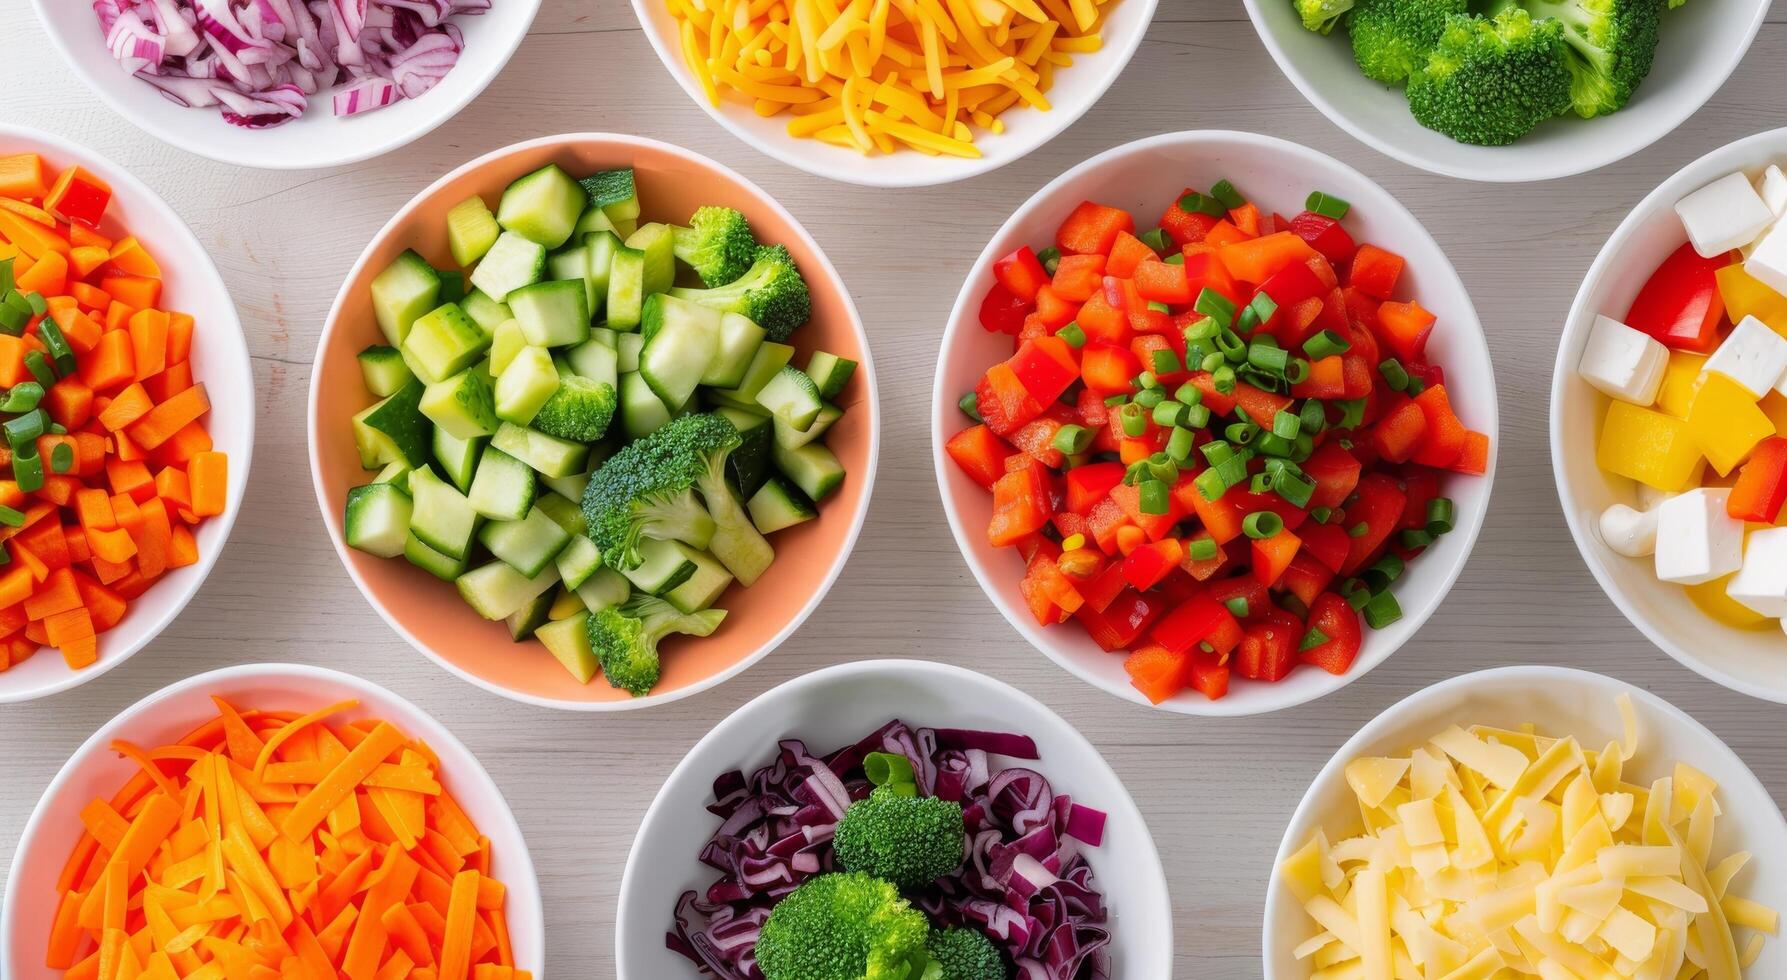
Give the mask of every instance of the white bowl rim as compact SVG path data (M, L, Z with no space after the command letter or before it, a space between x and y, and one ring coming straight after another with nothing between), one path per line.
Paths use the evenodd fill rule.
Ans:
M526 840L505 797L478 758L443 724L410 700L376 683L339 670L295 663L249 663L220 668L190 676L154 691L112 717L75 749L45 788L26 823L14 852L13 869L18 869L17 855L24 854L49 816L46 807L52 795L71 778L79 763L105 747L116 730L174 696L222 682L250 678L311 678L371 692L411 711L426 733L410 733L465 757L470 765L454 772L454 778L480 783L500 804L496 812L504 831L511 834L517 845L515 855L504 855L504 859L519 864L517 877L505 873L504 885L513 890L520 883L543 913L529 930L532 941L545 961L545 914L537 875ZM11 874L8 879L1 908L18 908L21 875ZM0 965L12 962L11 929L0 928Z
M326 318L314 359L306 409L306 427L312 484L319 506L327 515L334 506L322 481L315 428L317 403L324 358L352 282L365 264L373 244L395 231L417 208L422 199L460 176L498 162L509 155L539 147L603 140L695 158L756 195L793 228L816 257L821 275L839 284L843 303L861 352L857 375L865 380L869 443L862 499L830 570L808 601L787 624L755 652L723 670L675 691L616 701L580 701L536 696L514 691L481 678L438 655L404 627L376 597L350 561L345 540L324 519L337 555L363 597L395 632L434 663L463 680L500 697L534 706L579 712L602 713L646 709L705 692L741 673L778 648L813 614L841 574L861 534L872 499L880 448L880 413L877 380L869 341L860 315L840 273L804 226L773 196L736 171L701 154L664 141L616 133L582 132L541 137L492 150L454 169L415 194L374 235L346 275Z
M844 183L881 188L910 188L947 185L989 173L1019 160L1056 139L1093 108L1124 73L1151 26L1159 0L1120 0L1144 8L1140 24L1120 48L1104 48L1100 51L1116 51L1118 58L1105 77L1085 87L1091 93L1084 106L1072 111L1050 108L1051 124L1028 145L1007 153L984 153L980 158L962 159L957 169L934 176L898 166L899 155L861 157L862 167L839 166L799 152L802 143L811 141L787 137L767 141L732 120L727 108L740 109L734 102L715 106L688 71L680 52L654 28L647 6L656 0L631 0L642 30L665 68L692 101L727 132L767 156L812 175ZM1019 111L1039 111L1019 106Z
M1576 668L1547 665L1514 665L1476 671L1454 676L1411 693L1381 712L1341 745L1313 779L1290 818L1269 872L1262 927L1262 962L1269 967L1273 960L1275 935L1273 909L1280 903L1282 886L1277 870L1304 842L1293 839L1291 832L1306 821L1317 788L1344 777L1344 766L1368 744L1399 723L1408 711L1460 688L1487 681L1508 678L1530 678L1533 687L1548 683L1568 683L1596 686L1612 685L1631 695L1636 703L1661 713L1687 729L1704 736L1725 749L1751 788L1766 798L1772 796L1743 759L1725 741L1692 716L1657 694L1618 678ZM1787 837L1787 821L1778 808L1771 808L1778 836Z
M1363 655L1343 675L1329 675L1332 685L1302 696L1269 701L1260 706L1240 707L1232 697L1215 701L1174 698L1154 706L1130 685L1108 685L1044 639L1040 627L995 596L992 571L980 561L963 524L948 475L953 464L943 448L948 436L937 428L933 411L932 460L944 511L960 553L988 600L1027 641L1064 669L1096 689L1147 708L1198 717L1245 717L1280 711L1331 695L1382 664L1421 629L1443 603L1472 555L1493 494L1499 451L1499 404L1486 339L1463 279L1422 223L1401 202L1366 175L1336 159L1311 148L1277 137L1234 130L1188 130L1155 135L1110 148L1067 170L1034 193L1000 225L969 269L943 335L933 382L933 406L942 395L946 364L944 358L958 331L977 328L971 315L978 303L975 294L976 275L995 259L995 244L1012 224L1026 216L1059 186L1120 157L1143 153L1157 147L1200 143L1207 140L1231 140L1299 157L1348 175L1377 188L1419 235L1418 242L1440 261L1438 270L1455 278L1470 308L1469 333L1479 347L1491 382L1484 391L1489 447L1488 464L1482 476L1485 507L1470 509L1450 534L1464 537L1461 559L1442 575L1434 603L1408 616L1408 637L1369 659Z
M1259 0L1243 0L1257 34L1284 75L1328 121L1379 152L1412 167L1443 176L1488 183L1528 183L1564 178L1596 170L1637 154L1670 133L1707 104L1742 63L1770 9L1769 2L1758 3L1741 43L1730 46L1733 54L1721 68L1697 74L1700 80L1671 112L1654 108L1658 122L1652 135L1628 144L1607 142L1602 152L1576 156L1565 154L1498 153L1494 166L1454 167L1412 151L1355 122L1351 115L1340 110L1287 53L1265 22Z
M1152 833L1128 789L1094 743L1040 700L1001 679L952 664L932 661L889 658L842 663L799 675L756 696L725 717L692 746L666 777L642 819L622 873L616 908L616 964L625 963L630 909L625 899L636 876L647 873L637 865L644 838L663 808L671 805L663 790L694 764L694 760L714 745L725 741L759 703L781 698L837 680L898 672L925 677L940 685L966 680L988 683L1058 724L1064 737L1081 742L1096 764L1096 774L1108 777L1121 790L1130 809L1134 811L1144 831L1138 845L1143 848L1165 907L1170 909L1170 890ZM1172 917L1166 917L1164 943L1172 950Z
M1656 629L1647 616L1637 613L1635 604L1617 588L1600 555L1598 532L1581 525L1576 510L1565 504L1567 482L1560 403L1565 379L1575 373L1575 365L1567 360L1570 339L1583 329L1591 292L1624 251L1630 237L1663 200L1679 195L1684 175L1729 156L1733 158L1756 146L1787 141L1787 126L1757 133L1714 149L1679 168L1637 203L1609 236L1584 276L1560 332L1549 403L1549 439L1553 476L1559 498L1559 504L1577 550L1606 597L1610 599L1626 619L1664 653L1708 681L1760 700L1787 704L1787 686L1773 689L1755 684L1700 659Z
M152 237L174 240L200 257L200 263L183 271L199 280L199 290L213 291L224 300L218 322L204 329L229 331L238 339L236 363L219 365L219 370L234 370L249 380L250 392L254 390L252 362L235 303L207 250L170 206L133 174L94 151L58 136L28 127L0 122L0 139L14 139L34 143L89 167L112 187L114 195L125 194L134 202L141 201L163 224ZM224 513L208 519L219 523L217 546L201 553L191 589L172 604L159 619L143 628L140 638L51 684L31 691L8 690L0 682L0 703L16 703L53 695L88 682L112 670L158 637L183 611L200 590L226 546L242 506L252 461L255 426L256 399L251 398L235 409L246 415L248 437L240 450L240 461L232 451L230 462L232 472L240 467L243 477L227 501ZM221 352L207 351L207 359L228 357Z
M275 171L298 171L330 168L362 162L395 150L427 135L461 112L501 74L529 32L542 0L503 0L507 3L528 4L525 21L496 61L493 70L470 86L454 101L443 100L440 110L412 129L343 145L355 148L314 158L267 158L223 149L144 123L115 92L113 80L103 79L89 70L59 31L52 28L47 8L53 0L31 0L35 14L62 61L115 114L152 137L178 149L222 163L248 168ZM116 79L142 84L120 70ZM322 111L319 105L307 111ZM330 93L327 88L318 95Z

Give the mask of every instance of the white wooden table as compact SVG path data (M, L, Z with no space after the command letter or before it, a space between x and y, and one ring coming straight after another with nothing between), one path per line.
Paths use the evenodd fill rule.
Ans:
M1272 856L1287 818L1313 774L1343 740L1396 698L1461 671L1514 663L1558 663L1611 673L1665 696L1714 728L1746 759L1779 800L1787 800L1787 710L1724 691L1670 661L1630 627L1594 584L1569 541L1552 485L1544 416L1558 324L1596 250L1633 203L1682 164L1715 146L1782 122L1778 63L1787 56L1787 8L1777 7L1739 71L1706 109L1651 149L1599 173L1533 186L1474 185L1417 172L1363 147L1312 110L1273 65L1236 0L1166 0L1132 65L1093 113L1030 158L977 180L930 190L878 192L811 178L757 154L711 123L665 74L623 0L549 0L509 68L459 117L412 146L358 167L294 174L256 172L211 163L157 143L99 104L54 55L24 0L0 0L0 118L75 138L131 169L166 198L210 249L241 310L254 360L261 423L251 485L229 549L185 615L149 648L115 672L55 699L0 709L0 876L38 794L76 746L114 713L163 685L200 671L254 659L307 662L353 671L415 700L450 726L494 774L526 831L546 894L550 975L564 980L613 977L612 934L620 872L641 816L669 769L713 723L762 690L819 667L861 656L952 660L998 676L1042 698L1098 744L1143 808L1165 861L1176 905L1177 978L1258 977L1260 914ZM929 459L927 393L943 323L969 263L1004 217L1051 176L1109 146L1158 132L1199 128L1251 129L1307 143L1370 173L1424 220L1470 286L1489 336L1504 410L1498 491L1474 557L1439 614L1387 665L1323 702L1262 718L1206 722L1143 709L1091 690L1030 649L986 602L958 556L941 514ZM811 621L769 659L720 689L653 711L598 718L526 708L481 692L433 666L391 633L356 592L321 530L306 467L304 418L309 369L325 312L351 262L388 215L434 178L489 149L548 133L615 130L670 140L726 162L782 200L820 242L854 291L879 359L885 426L879 486L853 561Z

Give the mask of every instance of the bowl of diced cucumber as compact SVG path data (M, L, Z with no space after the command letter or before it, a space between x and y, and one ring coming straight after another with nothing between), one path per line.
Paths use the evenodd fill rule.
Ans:
M810 614L838 575L861 529L874 476L879 427L874 374L861 321L836 271L800 225L761 189L715 162L662 142L609 134L571 134L516 144L466 164L422 191L377 233L343 284L328 318L313 371L309 413L312 476L325 523L350 575L379 614L419 651L473 684L525 703L576 710L616 710L670 701L719 684L769 653Z

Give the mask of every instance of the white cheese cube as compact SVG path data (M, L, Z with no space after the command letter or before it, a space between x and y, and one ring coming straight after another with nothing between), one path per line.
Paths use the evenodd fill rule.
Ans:
M1697 252L1704 257L1714 257L1750 243L1774 221L1774 214L1744 174L1740 172L1727 175L1689 194L1676 203L1675 208Z
M1787 294L1787 222L1776 222L1759 241L1754 244L1743 264L1744 272L1778 292Z
M1648 407L1654 402L1665 374L1669 353L1666 347L1654 338L1607 316L1597 316L1578 365L1578 373L1592 386L1614 398Z
M1751 534L1745 548L1743 566L1727 585L1726 591L1731 598L1761 615L1778 618L1787 617L1787 526L1759 530Z
M1787 213L1787 175L1776 165L1770 164L1756 183L1758 193L1777 220Z
M1724 374L1759 398L1775 387L1787 370L1787 340L1754 317L1746 316L1731 332L1704 365L1703 371Z
M1700 584L1738 570L1743 564L1743 523L1727 515L1728 487L1694 489L1671 498L1659 506L1655 561L1656 575L1663 581L1687 585Z

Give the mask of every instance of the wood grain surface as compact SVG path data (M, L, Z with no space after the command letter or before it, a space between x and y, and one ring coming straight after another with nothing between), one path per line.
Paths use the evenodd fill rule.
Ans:
M1271 62L1237 0L1166 0L1131 66L1094 111L1036 154L995 173L947 187L882 193L811 178L756 153L713 124L665 74L623 0L548 0L513 62L477 101L429 137L365 165L307 173L263 173L212 163L158 143L101 105L55 57L24 0L0 0L0 118L75 138L136 172L181 214L212 253L240 308L254 361L260 429L246 505L225 556L182 618L129 664L62 697L0 709L0 876L39 793L75 747L110 716L159 687L196 672L245 661L293 661L339 667L393 688L442 719L484 761L517 813L540 870L548 912L548 975L565 980L613 977L612 934L620 873L640 818L667 772L710 726L754 695L802 673L852 658L905 657L960 662L1042 697L1101 748L1140 804L1160 848L1174 895L1178 978L1257 978L1264 883L1285 822L1313 774L1351 733L1397 698L1459 672L1510 663L1560 663L1609 673L1663 695L1711 726L1746 759L1779 800L1787 800L1787 710L1725 691L1670 661L1626 622L1597 587L1573 549L1554 494L1544 419L1558 326L1593 255L1629 207L1665 177L1710 148L1780 123L1781 63L1787 59L1787 9L1777 5L1740 70L1705 109L1646 152L1596 173L1533 186L1473 185L1412 170L1357 143L1307 105ZM1348 161L1382 183L1424 221L1465 277L1488 333L1504 410L1498 490L1475 554L1448 600L1414 640L1377 671L1322 702L1262 718L1202 721L1141 709L1091 690L1032 650L996 613L971 579L942 518L930 462L927 392L944 320L970 262L1005 216L1052 176L1098 151L1149 134L1196 127L1250 129L1299 141ZM416 191L461 162L508 143L551 133L592 130L630 132L675 142L724 161L778 196L825 248L852 289L871 336L883 383L884 453L867 527L846 571L811 621L769 659L717 690L649 712L595 718L522 707L476 690L429 663L389 631L355 590L323 534L307 472L303 415L314 345L339 282L372 233Z

